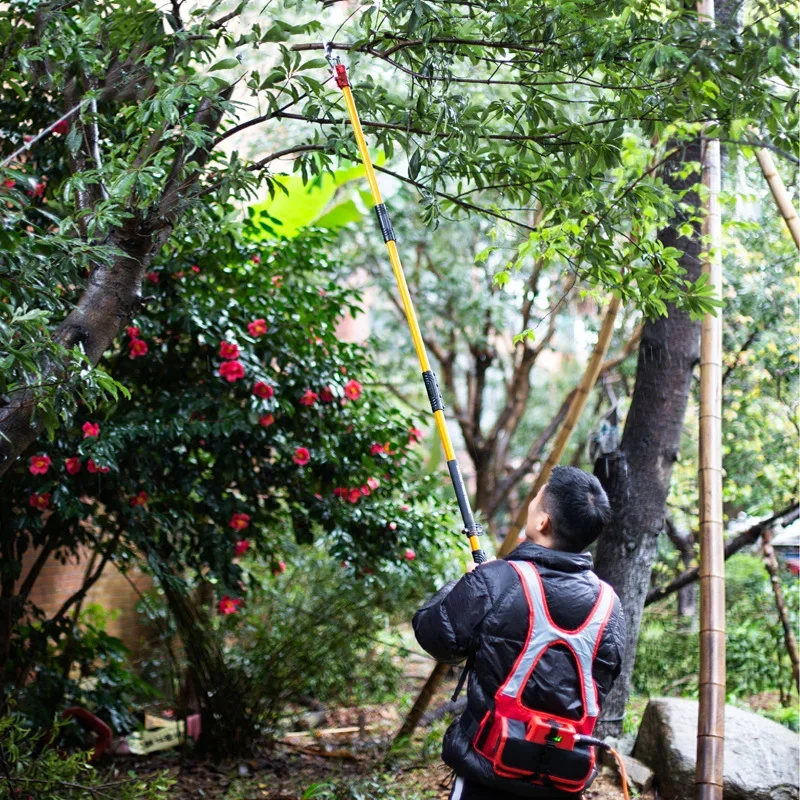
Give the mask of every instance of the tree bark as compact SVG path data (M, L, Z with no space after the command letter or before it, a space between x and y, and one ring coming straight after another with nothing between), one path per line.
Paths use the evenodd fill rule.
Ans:
M627 622L626 646L621 673L606 700L600 725L601 733L619 735L629 693L641 618L655 554L658 534L663 528L666 502L673 465L677 458L693 370L699 359L699 323L692 321L687 313L670 306L667 317L647 321L642 331L635 384L619 450L596 461L595 473L607 491L612 509L612 518L597 545L596 570L599 576L613 586L620 598ZM688 144L664 163L664 182L676 191L687 191L671 225L660 231L658 239L666 247L676 247L683 252L680 261L688 280L695 281L700 275L700 232L698 222L693 222L693 236L685 237L678 233L679 226L697 216L700 204L697 191L688 191L700 177L695 173L681 179L678 173L686 161L700 162L700 139Z

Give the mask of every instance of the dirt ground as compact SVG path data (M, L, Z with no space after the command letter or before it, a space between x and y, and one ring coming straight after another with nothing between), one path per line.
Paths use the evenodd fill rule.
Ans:
M174 800L307 800L317 797L326 800L446 800L452 775L439 759L440 739L450 719L444 718L422 726L406 749L388 755L388 746L401 721L402 712L395 704L352 708L335 708L317 716L312 731L290 730L275 743L260 745L253 757L221 763L181 758L177 751L144 760L117 763L121 773L133 768L138 774L165 770L177 780L168 796ZM412 656L406 663L402 693L407 705L421 686L433 663L424 656ZM585 795L586 800L622 800L619 777L607 766ZM451 679L438 693L430 708L437 709L448 699L454 687ZM339 733L329 729L346 729Z

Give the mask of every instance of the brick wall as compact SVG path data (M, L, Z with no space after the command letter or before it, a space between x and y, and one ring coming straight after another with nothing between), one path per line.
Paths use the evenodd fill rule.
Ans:
M135 661L147 636L147 630L135 608L139 597L126 578L113 564L109 562L98 580L89 591L84 603L96 603L108 610L119 610L116 619L110 620L106 629L109 634L120 638L131 651L131 657ZM62 564L51 556L41 571L30 597L31 602L43 609L49 615L54 614L71 594L81 588L91 553L88 549L82 549L77 557L71 556L66 564ZM136 569L130 569L127 576L142 593L153 585L150 577ZM28 550L24 558L21 582L36 559L37 551Z

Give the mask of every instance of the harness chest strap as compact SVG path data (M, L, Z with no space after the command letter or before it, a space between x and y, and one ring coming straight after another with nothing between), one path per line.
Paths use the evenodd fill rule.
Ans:
M550 646L557 643L566 645L574 655L581 685L584 714L579 726L586 732L591 732L599 712L598 693L592 674L592 666L599 642L613 606L613 593L601 580L599 594L593 610L583 625L573 631L567 631L555 625L550 616L541 579L534 565L528 562L510 561L511 565L520 577L531 613L529 633L525 648L499 694L519 702L527 682L538 660Z

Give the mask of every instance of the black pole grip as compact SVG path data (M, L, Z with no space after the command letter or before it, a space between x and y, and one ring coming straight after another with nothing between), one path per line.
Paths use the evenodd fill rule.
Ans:
M473 550L472 555L474 563L479 564L486 562L487 558L482 548L477 550Z

